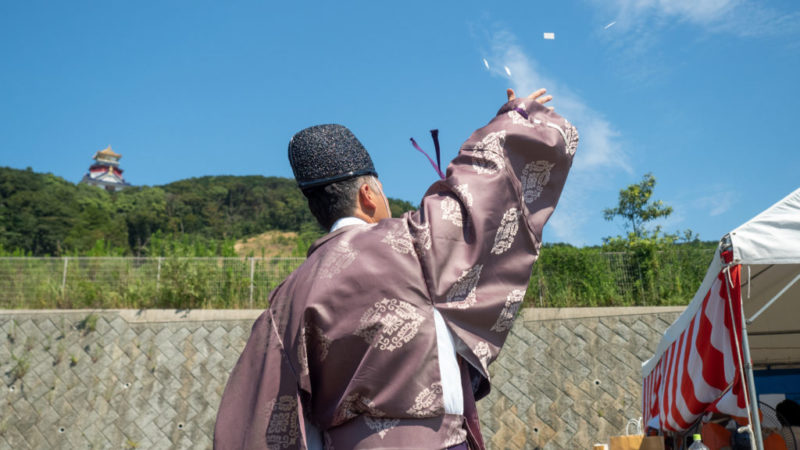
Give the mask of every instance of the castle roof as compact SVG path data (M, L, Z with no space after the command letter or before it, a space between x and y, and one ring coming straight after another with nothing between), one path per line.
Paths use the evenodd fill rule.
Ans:
M96 152L94 159L96 159L99 157L110 157L115 159L119 159L122 155L114 152L111 148L110 144L108 147L100 151Z

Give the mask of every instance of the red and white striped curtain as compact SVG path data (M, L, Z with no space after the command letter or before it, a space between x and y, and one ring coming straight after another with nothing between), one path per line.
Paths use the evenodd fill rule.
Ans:
M658 417L661 430L674 431L685 431L702 415L710 410L738 417L747 417L745 398L745 384L742 376L740 270L738 265L729 267L729 278L722 269L706 295L700 308L688 326L664 353L652 371L643 381L643 409L644 423L649 424L652 418ZM729 254L722 257L729 260Z

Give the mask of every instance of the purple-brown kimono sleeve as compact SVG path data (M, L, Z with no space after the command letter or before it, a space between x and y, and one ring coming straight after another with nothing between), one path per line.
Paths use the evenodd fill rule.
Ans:
M297 379L289 363L275 329L270 311L266 311L257 320L253 326L251 335L244 350L230 376L219 409L214 434L214 448L222 450L233 449L292 449L305 448L305 425Z
M489 124L475 132L462 146L457 157L448 166L446 179L433 184L424 197L419 211L406 216L430 295L455 337L457 352L488 380L488 365L497 357L524 297L532 267L541 245L542 229L556 206L568 174L577 145L577 130L563 118L531 99L521 99L506 103ZM480 394L486 394L486 385Z

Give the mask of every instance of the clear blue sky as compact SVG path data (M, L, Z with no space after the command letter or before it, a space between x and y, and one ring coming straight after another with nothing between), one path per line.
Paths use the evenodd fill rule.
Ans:
M256 174L292 177L285 150L292 133L312 124L337 122L349 126L371 152L388 195L417 203L436 175L425 159L408 144L411 136L432 151L428 130L439 127L444 157L449 160L472 131L487 122L505 99L506 86L525 93L543 85L556 97L551 104L578 127L582 141L560 205L544 235L545 241L589 245L600 244L602 237L624 233L621 223L604 222L601 209L615 205L619 189L653 171L658 181L654 197L674 207L675 213L661 224L669 231L692 229L704 240L714 240L800 186L800 147L797 136L800 100L800 6L796 1L706 0L638 0L390 2L144 1L25 1L0 2L0 165L53 173L76 183L88 169L93 153L110 145L121 155L127 181L137 185L157 185L195 176ZM555 33L555 40L542 39L545 32Z

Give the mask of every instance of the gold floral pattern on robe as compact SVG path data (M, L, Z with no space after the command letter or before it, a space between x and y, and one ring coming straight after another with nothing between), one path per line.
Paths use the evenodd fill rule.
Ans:
M497 231L492 249L490 250L490 254L499 255L511 248L514 238L515 238L519 228L519 218L521 214L517 208L511 208L504 213L500 226Z
M472 349L474 354L478 357L480 361L483 366L484 370L487 370L490 358L491 358L491 351L488 344L484 341L479 341L476 346Z
M442 220L447 221L458 227L463 227L463 218L461 208L462 208L461 204L451 197L446 197L441 203Z
M393 250L401 254L408 254L414 252L414 244L411 236L407 229L403 228L402 230L391 230L387 233L382 242L389 244Z
M458 309L465 309L475 304L477 300L476 289L479 280L483 265L477 265L464 271L447 293L447 301L454 304Z
M540 160L529 163L524 167L522 175L522 182L523 196L525 203L531 203L539 198L550 179L550 173L555 164L545 160Z
M271 448L280 449L294 447L300 435L298 423L298 411L296 398L288 395L281 395L278 399L271 402L271 406L266 409L271 412L269 425L266 431L266 437L267 445Z
M395 419L380 417L372 417L367 415L363 415L364 419L368 427L379 435L381 439L385 438L386 434L392 429L398 425L400 421L399 419Z
M441 415L444 411L444 406L441 402L442 388L442 384L439 382L435 382L429 387L422 390L416 397L413 406L406 412L410 415L416 417L435 417Z
M338 425L361 415L366 414L376 417L380 417L386 414L377 409L373 401L359 393L354 393L347 396L341 402L334 416L333 423Z
M506 130L500 130L500 131L489 133L479 142L474 145L474 150L483 151L490 151L501 155L505 144L506 136Z
M385 298L377 302L362 315L359 325L354 334L361 337L372 346L381 350L393 351L400 348L411 340L418 333L420 326L425 319L412 304L401 300Z
M503 156L492 152L477 152L472 155L472 168L479 174L488 174L492 175L505 168L505 162Z
M345 240L340 240L327 256L328 256L320 268L319 275L322 278L332 279L338 275L343 270L353 263L358 255L358 252L352 248L349 242Z
M520 125L531 128L537 126L527 118L526 118L515 109L508 112L508 116L512 119L512 124L516 125ZM520 103L519 108L525 108L524 103Z
M316 360L322 362L326 359L331 342L331 340L325 336L321 328L313 324L302 328L300 338L300 343L298 346L298 362L300 366L300 375L307 375L309 369L307 352L309 348L315 350L316 354Z
M426 223L420 226L416 227L415 233L414 244L416 250L419 255L422 255L431 248L431 240L430 225Z
M458 192L460 197L463 201L462 203L466 204L466 206L471 207L473 204L473 197L469 190L468 184L460 184L456 185L454 189Z
M502 333L511 329L516 314L523 301L525 291L523 290L515 289L510 292L507 297L503 308L497 320L490 330Z
M565 120L565 127L566 129L565 134L565 138L567 151L571 157L575 154L579 140L579 135L577 129L571 124Z
M451 422L448 426L447 431L448 437L444 444L446 448L460 444L466 440L467 436L466 430L457 422Z

